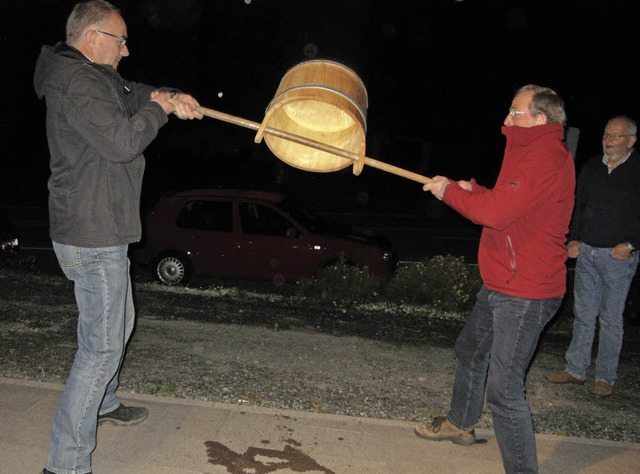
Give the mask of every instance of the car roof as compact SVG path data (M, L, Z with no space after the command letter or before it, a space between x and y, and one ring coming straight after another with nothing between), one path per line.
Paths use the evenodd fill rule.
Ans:
M257 190L231 189L189 189L165 194L162 198L180 198L193 199L218 197L243 198L256 199L276 203L280 202L285 199L283 196L277 193L273 192Z

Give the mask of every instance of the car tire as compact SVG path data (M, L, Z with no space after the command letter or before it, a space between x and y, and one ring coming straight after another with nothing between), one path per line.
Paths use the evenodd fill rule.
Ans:
M155 276L161 283L168 285L186 285L190 280L192 276L192 267L187 257L176 252L164 254L157 258L153 268L154 268Z

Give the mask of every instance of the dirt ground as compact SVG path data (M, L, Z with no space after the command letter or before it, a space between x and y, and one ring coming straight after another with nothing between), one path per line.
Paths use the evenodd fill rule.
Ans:
M423 308L388 305L345 308L309 306L286 288L271 286L243 288L218 282L199 288L171 288L148 282L135 283L138 323L121 373L121 389L167 397L184 397L222 402L380 418L424 421L447 411L454 371L453 344L465 315L438 314ZM640 338L636 327L627 331L614 396L600 399L589 392L592 376L584 386L559 386L546 383L543 375L563 368L563 357L571 335L566 324L557 323L544 336L527 378L527 393L537 432L640 443ZM63 383L75 353L76 310L71 283L60 276L38 275L17 271L0 271L0 376ZM490 413L486 408L478 426L491 427Z

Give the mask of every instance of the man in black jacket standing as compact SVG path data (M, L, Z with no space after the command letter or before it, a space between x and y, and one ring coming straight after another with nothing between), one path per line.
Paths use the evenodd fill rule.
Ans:
M103 0L92 0L76 4L66 22L66 43L43 47L37 62L34 83L37 95L46 99L47 111L46 127L50 154L49 205L50 234L57 258L66 277L73 281L78 311L78 349L52 425L48 459L44 473L91 473L91 452L95 449L97 424L101 422L129 425L143 421L148 415L147 408L123 406L116 395L119 371L134 324L134 311L129 270L128 245L141 239L140 202L142 181L145 164L143 153L172 113L182 119L202 118L197 101L190 95L124 80L117 72L119 61L129 55L126 24L117 8Z
M547 375L547 380L552 383L570 383L580 385L584 384L591 361L591 357L597 322L599 322L599 341L595 369L595 382L591 389L593 394L600 397L611 396L616 381L619 356L623 341L623 315L627 296L638 265L640 242L640 156L634 148L637 137L637 123L627 116L615 116L607 122L602 139L604 156L597 156L588 161L581 170L577 185L576 202L568 239L568 257L577 258L575 270L574 291L574 320L572 340L566 354L566 368L558 373Z

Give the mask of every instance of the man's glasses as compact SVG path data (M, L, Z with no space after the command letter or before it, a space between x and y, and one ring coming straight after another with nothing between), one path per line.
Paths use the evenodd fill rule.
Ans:
M625 137L634 136L631 134L613 134L605 133L602 138L604 140L608 139L617 140L623 137Z
M541 112L523 111L519 111L515 109L511 108L510 107L508 114L514 120L517 116L522 115L529 114L536 115L540 113Z
M127 36L116 35L99 29L96 29L95 31L108 36L115 38L120 43L120 47L123 48L127 42L128 38Z

